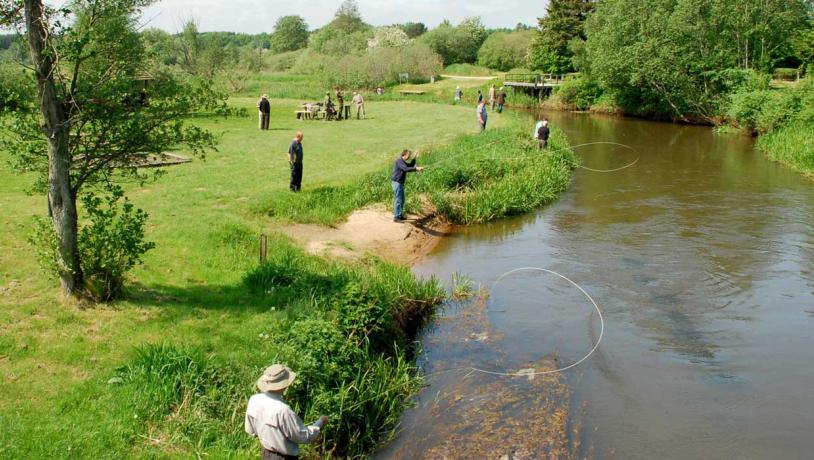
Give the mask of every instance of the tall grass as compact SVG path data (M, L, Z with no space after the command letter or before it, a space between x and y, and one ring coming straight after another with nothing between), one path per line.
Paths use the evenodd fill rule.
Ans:
M436 280L418 281L408 269L373 260L353 265L326 261L318 257L306 255L301 249L290 246L277 257L247 274L246 283L250 288L279 300L290 297L307 298L311 301L272 326L270 333L271 339L264 352L295 369L300 376L286 395L290 402L308 420L315 420L322 414L332 418L319 446L309 447L311 454L360 457L391 437L404 407L422 384L410 359L413 342L420 327L431 317L435 306L443 299L443 293ZM292 267L296 267L296 277L292 277Z
M562 132L554 129L548 152L540 152L530 135L531 127L514 120L511 126L487 131L479 135L462 136L450 145L423 152L419 164L427 167L423 173L411 174L407 184L407 210L416 213L436 213L451 222L464 224L479 223L526 212L552 201L566 188L575 159ZM321 187L298 194L260 201L257 211L299 222L319 223L328 225L336 223L358 208L377 203L390 203L392 199L389 177L392 165L377 172L366 175L351 183L339 186Z
M759 137L757 143L758 148L766 152L771 159L786 164L814 179L814 129L809 123L797 122L783 127L773 132Z
M413 345L418 330L431 316L445 294L436 280L417 280L407 268L372 260L356 263L341 263L310 255L281 237L273 237L274 254L267 262L246 272L243 285L250 291L287 312L276 317L251 351L255 357L247 360L222 360L198 347L170 345L165 343L137 346L129 361L118 369L108 388L112 399L117 397L122 403L120 426L130 425L127 437L148 437L164 447L183 445L197 452L252 451L257 443L243 433L243 418L247 399L255 390L253 383L265 365L275 362L289 365L299 376L284 398L309 423L326 414L331 420L317 445L304 447L304 458L350 457L358 459L392 437L403 409L423 384L413 363Z

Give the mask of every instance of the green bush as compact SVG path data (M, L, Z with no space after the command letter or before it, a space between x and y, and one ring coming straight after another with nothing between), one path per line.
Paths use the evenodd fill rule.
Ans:
M361 55L332 55L316 53L310 50L300 56L292 69L295 73L317 76L327 87L370 88L394 84L399 82L399 74L408 73L412 81L428 81L431 75L439 75L441 68L441 59L427 46L419 42L397 48L381 47L373 49Z
M778 129L787 124L795 121L806 122L814 121L814 84L811 79L807 79L797 85L788 88L772 89L762 89L754 90L748 87L731 94L725 116L739 125L756 133L768 133Z
M276 72L281 72L290 70L296 63L298 58L304 53L304 50L298 50L271 55L266 58L266 68L271 71Z
M29 74L27 70L20 66L15 64L7 64L0 62L0 104L0 112L7 110L15 111L20 110L28 110L34 106L36 95L36 90L33 77Z
M536 33L533 29L524 31L510 32L496 32L492 34L485 40L478 53L478 61L479 65L502 71L507 71L512 68L522 66L526 61L529 47Z
M124 195L121 188L115 186L109 195L101 197L92 193L82 196L82 203L87 215L87 220L78 231L78 245L84 277L86 295L97 302L106 302L116 299L122 294L126 273L142 261L142 256L154 247L154 243L145 241L145 226L148 216L143 210L135 208ZM37 218L34 231L29 240L37 252L38 259L43 269L54 276L58 274L57 259L57 240L50 219L46 218Z
M568 78L555 90L555 97L563 104L568 107L579 110L586 110L592 107L601 96L602 91L599 85L594 81L590 79L582 77Z

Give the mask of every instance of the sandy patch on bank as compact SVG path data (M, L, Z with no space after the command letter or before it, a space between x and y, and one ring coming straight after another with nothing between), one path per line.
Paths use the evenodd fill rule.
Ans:
M367 254L372 253L390 262L412 265L417 262L433 249L440 239L450 234L452 226L431 215L423 217L410 215L406 221L399 223L392 222L392 214L383 207L374 207L355 211L347 220L336 227L327 227L309 224L295 224L284 226L280 230L302 244L309 253L345 258L357 259Z

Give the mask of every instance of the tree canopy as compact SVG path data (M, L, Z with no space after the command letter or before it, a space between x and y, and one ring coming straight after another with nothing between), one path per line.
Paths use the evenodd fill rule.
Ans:
M538 31L529 51L529 67L553 73L564 73L574 71L575 67L572 61L573 54L571 42L576 40L585 41L584 23L594 7L594 0L551 0L547 7L546 16L538 19Z
M271 50L275 53L279 53L301 49L307 46L309 36L308 27L305 21L301 16L292 15L290 16L284 16L278 19L275 25L274 30L270 40Z

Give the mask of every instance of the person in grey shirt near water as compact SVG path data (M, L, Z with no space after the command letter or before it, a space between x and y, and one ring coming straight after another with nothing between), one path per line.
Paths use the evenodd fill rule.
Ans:
M288 154L288 158L291 171L290 190L298 193L301 189L301 185L303 169L303 152L302 141L304 136L302 132L297 132L289 147Z
M404 189L407 173L419 171L423 171L423 167L415 166L418 157L420 153L417 151L414 158L410 159L412 152L409 150L404 150L396 161L394 167L391 177L391 183L395 198L394 207L394 222L404 221L403 210L405 199Z
M296 374L285 366L276 364L267 368L257 382L257 388L262 392L252 396L248 403L244 423L245 432L261 441L261 460L297 460L299 456L299 444L310 444L319 436L321 429L328 422L328 417L323 416L316 422L310 425L305 425L301 419L283 399L283 394L295 379Z

